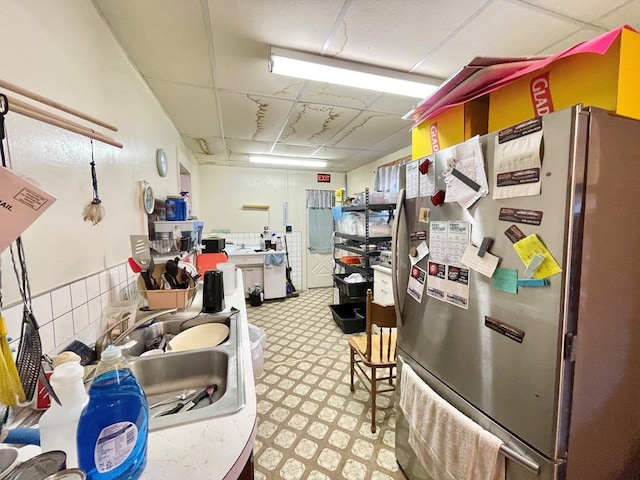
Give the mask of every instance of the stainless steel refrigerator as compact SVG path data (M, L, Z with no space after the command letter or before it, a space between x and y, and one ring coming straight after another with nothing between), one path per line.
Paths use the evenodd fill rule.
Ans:
M395 303L400 320L398 331L398 376L406 363L440 396L504 442L501 452L506 456L506 480L640 480L640 122L577 106L542 117L541 167L538 173L541 194L494 199L496 131L480 138L490 193L466 209L454 202L434 206L429 196L406 199L401 191L394 230L393 278ZM421 297L407 293L412 267L408 252L432 241L431 223L440 221L463 221L471 227L470 241L479 247L486 236L494 241L487 252L499 258L500 272L514 272L521 281L526 266L514 247L513 233L504 233L515 224L517 235L536 235L563 270L534 287L517 286L517 294L504 284L471 268L468 272L464 303L456 305L427 294L426 284ZM400 380L396 394L396 457L409 480L427 478L408 442L408 425L398 404ZM428 157L435 172L435 189L445 189L444 173L450 166L446 149ZM429 275L429 253L415 264Z

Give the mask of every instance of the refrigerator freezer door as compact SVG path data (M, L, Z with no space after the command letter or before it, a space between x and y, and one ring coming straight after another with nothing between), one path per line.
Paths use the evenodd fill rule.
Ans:
M494 288L493 279L471 270L469 278L469 307L464 309L427 296L426 289L420 304L406 293L410 267L407 252L419 243L409 239L409 233L425 229L425 224L417 220L421 208L430 208L430 221L443 220L466 221L471 223L471 241L478 247L485 236L494 239L490 252L500 258L500 266L524 272L525 267L505 232L514 222L498 220L502 207L542 211L541 225L518 224L524 235L537 234L563 269L567 259L573 209L582 207L573 203L573 187L569 180L575 167L575 133L578 122L577 109L568 109L543 117L544 147L541 176L543 180L541 195L494 200L488 194L467 211L452 202L434 208L425 197L407 200L399 222L397 283L402 321L398 339L399 347L414 361L476 408L551 460L565 455L563 436L558 434L562 420L559 410L562 379L570 362L563 362L563 343L565 336L565 286L572 282L564 273L551 276L548 286L540 288L521 288L516 295ZM481 139L485 149L488 184L493 187L494 133ZM523 332L521 343L484 325L489 318ZM446 169L444 151L432 156L436 170L436 188L445 188L442 172ZM428 271L428 257L417 263L423 270ZM577 163L584 163L584 157L577 159Z

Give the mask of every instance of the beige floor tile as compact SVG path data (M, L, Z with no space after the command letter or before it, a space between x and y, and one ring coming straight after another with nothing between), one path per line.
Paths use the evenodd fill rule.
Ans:
M298 292L299 296L280 301L266 302L259 307L247 306L249 321L264 330L267 335L263 375L255 381L258 406L258 426L254 452L255 480L406 480L395 461L395 419L392 393L379 395L377 405L377 433L371 433L371 414L369 394L363 386L356 382L356 392L350 391L348 334L344 334L334 322L328 305L334 302L331 288Z

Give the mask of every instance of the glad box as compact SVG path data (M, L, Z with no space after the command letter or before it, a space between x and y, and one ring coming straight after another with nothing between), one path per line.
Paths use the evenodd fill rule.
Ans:
M476 135L482 135L488 132L487 125L488 105L486 96L463 104L455 106L432 118L424 121L412 130L412 158L417 159L462 142Z
M513 125L534 117L542 115L577 104L599 107L623 116L640 119L640 97L637 92L640 87L640 34L628 29L622 29L619 35L604 54L594 53L581 53L556 60L545 68L528 74L490 93L489 116L489 131L496 131Z

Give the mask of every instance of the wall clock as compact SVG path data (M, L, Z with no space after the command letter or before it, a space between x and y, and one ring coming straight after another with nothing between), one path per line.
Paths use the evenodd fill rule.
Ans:
M168 164L167 157L163 149L158 149L156 153L156 164L158 172L161 177L165 177L168 172Z

